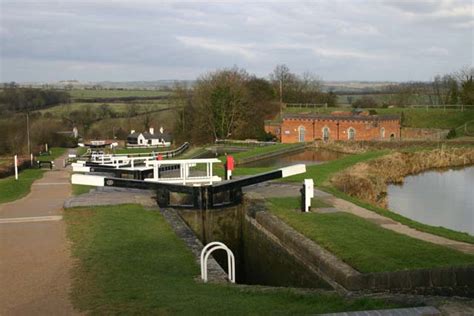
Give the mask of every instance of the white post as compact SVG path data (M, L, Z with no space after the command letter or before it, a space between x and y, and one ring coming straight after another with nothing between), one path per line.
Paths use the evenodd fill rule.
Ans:
M14 162L15 176L15 180L18 180L18 159L16 154L14 157Z
M46 142L45 147L45 151L48 152L48 145Z
M31 152L30 157L30 166L33 166L33 155Z
M212 186L213 182L213 164L211 161L210 166L210 175L209 173L210 179L210 183Z

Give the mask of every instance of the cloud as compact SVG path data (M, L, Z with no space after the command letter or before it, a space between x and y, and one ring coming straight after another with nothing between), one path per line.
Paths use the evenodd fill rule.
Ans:
M230 42L212 39L200 37L181 36L177 36L176 39L180 42L187 46L200 48L217 52L227 54L237 54L242 56L248 59L255 59L257 55L253 49L256 46L253 44L247 44L232 42Z
M48 0L36 1L24 0L1 0L0 5L0 81L29 81L33 78L62 79L74 78L91 81L111 79L124 81L145 79L150 80L175 78L192 79L204 72L235 65L261 76L267 76L277 64L285 63L295 72L311 71L328 80L427 80L435 73L450 72L465 64L472 64L473 31L472 2L452 0L419 1L326 0L294 3L286 1L242 1L232 0L216 2L200 1L161 1L158 5L155 1Z

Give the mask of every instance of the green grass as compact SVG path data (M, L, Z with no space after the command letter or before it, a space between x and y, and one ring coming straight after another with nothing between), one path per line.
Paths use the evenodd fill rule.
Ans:
M85 99L98 98L103 98L126 97L143 97L166 96L171 93L165 91L155 90L119 90L115 89L107 90L92 90L74 89L70 91L71 98L81 98Z
M437 227L423 224L382 208L367 203L343 193L330 185L327 181L336 173L352 166L357 163L377 158L390 152L385 150L383 151L372 151L360 154L351 155L319 165L307 166L307 173L284 179L284 181L292 181L301 182L307 178L312 178L316 186L325 191L332 194L337 197L344 199L367 209L375 212L418 230L461 242L474 243L474 237L466 233L455 231L442 227ZM407 151L415 151L424 150L427 148L421 148L415 147ZM250 174L253 170L247 170L252 168L243 169L242 172Z
M99 107L105 102L90 102L92 103L71 102L73 103L59 105L38 111L43 114L48 113L52 114L53 116L57 116L66 115L73 111L84 110L89 106L93 112L99 111ZM153 100L153 102L146 101L135 101L132 103L136 110L137 114L143 113L146 111L153 111L164 108L169 107L168 100ZM118 114L125 114L128 110L129 105L126 103L105 103L108 104L111 110Z
M474 255L469 255L441 246L422 241L382 228L375 224L348 213L333 213L329 214L303 213L295 211L299 205L298 198L271 198L269 202L269 208L275 215L310 239L316 242L333 253L347 263L359 271L364 273L424 268L469 265L474 264Z
M301 143L298 143L294 144L278 144L253 148L247 151L236 153L232 155L236 161L237 162L241 161L241 160L255 157L281 151L284 152L285 150L289 150L293 149L297 147L301 147L302 145Z
M407 127L426 128L439 128L446 129L457 128L466 122L474 120L474 110L470 109L463 111L455 109L436 109L428 108L430 109L418 108L376 108L377 114L399 114L404 113L404 119L403 126ZM347 108L318 108L313 111L316 113L328 114L334 111L349 111L352 109L345 107ZM310 108L287 108L285 111L289 113L294 113L313 112Z
M51 154L46 156L36 156L35 159L42 161L53 161L65 153L67 149L65 148L57 147L53 147L49 149L49 150Z
M427 225L413 220L386 209L376 206L370 204L354 197L348 195L332 187L327 186L322 188L325 191L332 194L337 197L344 199L357 205L377 213L384 216L392 219L400 223L420 231L444 237L453 240L474 244L474 236L468 234L468 233L456 231L446 228Z
M160 151L164 151L171 150L170 148L156 148L152 149L148 148L118 148L120 149L116 149L115 152L117 154L124 154L143 153L147 153L151 155L152 152L156 153Z
M76 196L87 193L91 190L95 188L95 186L82 185L72 184L72 193L75 197Z
M155 211L145 211L142 207L134 205L67 209L64 216L67 226L67 234L72 243L72 255L78 260L72 272L73 280L71 293L73 305L81 311L93 314L140 314L144 315L161 314L205 315L214 314L231 315L254 314L304 314L393 307L379 300L370 299L346 300L336 295L298 292L288 289L262 290L257 287L240 288L228 285L204 284L195 280L199 274L199 268L192 254L170 228L161 215Z
M292 181L301 182L305 179L312 178L315 184L319 186L325 183L336 173L357 163L377 158L382 156L388 153L390 151L383 150L381 151L372 151L359 154L345 156L339 159L327 162L323 164L307 166L306 169L307 169L306 173L290 177L284 180L287 181Z
M16 181L14 175L6 178L0 179L0 203L4 203L13 201L21 198L27 195L30 191L32 183L36 180L41 178L44 172L43 170L37 169L25 169L19 173L19 177Z

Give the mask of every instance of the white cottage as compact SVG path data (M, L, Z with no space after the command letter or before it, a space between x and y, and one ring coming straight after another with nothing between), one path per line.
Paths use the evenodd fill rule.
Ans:
M170 133L165 132L163 127L160 127L159 132L155 134L154 128L150 128L148 132L139 133L134 130L127 136L127 147L167 147L171 146L172 138Z

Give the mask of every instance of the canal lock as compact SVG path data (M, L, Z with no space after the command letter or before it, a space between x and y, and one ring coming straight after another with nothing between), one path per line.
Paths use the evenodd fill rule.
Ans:
M308 288L331 289L330 285L313 273L293 254L268 234L260 226L254 219L255 214L247 208L247 202L240 205L210 210L182 209L177 211L180 216L204 245L213 241L219 241L224 243L233 251L236 261L236 282L240 284ZM220 265L227 273L227 257L224 251L218 250L212 254Z

